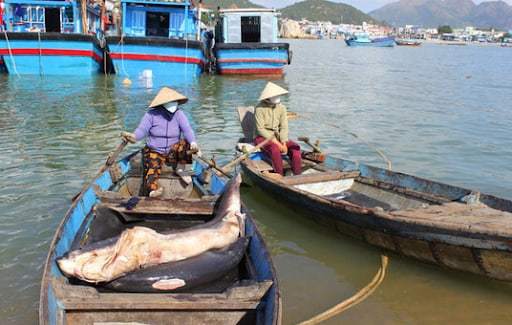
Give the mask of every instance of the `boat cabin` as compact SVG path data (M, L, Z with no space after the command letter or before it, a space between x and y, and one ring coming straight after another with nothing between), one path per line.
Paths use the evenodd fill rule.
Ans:
M227 9L219 11L219 16L220 20L216 26L216 42L221 43L278 43L278 19L279 13L274 9Z
M87 4L87 10L86 15L83 15L80 3L78 1L58 0L6 0L4 18L7 31L16 32L45 32L68 33L83 33L85 28L86 33L94 33L101 29L100 16L100 10L99 5ZM87 23L83 23L83 16L86 16Z
M155 1L133 0L122 0L122 31L125 36L136 37L160 37L178 39L197 40L199 36L197 26L196 9L192 7L191 3L186 0L161 0Z

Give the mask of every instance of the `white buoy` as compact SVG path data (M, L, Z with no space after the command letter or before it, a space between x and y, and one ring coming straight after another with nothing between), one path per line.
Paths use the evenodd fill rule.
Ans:
M142 71L142 78L145 83L145 87L148 88L152 88L153 86L153 75L152 70L147 69Z

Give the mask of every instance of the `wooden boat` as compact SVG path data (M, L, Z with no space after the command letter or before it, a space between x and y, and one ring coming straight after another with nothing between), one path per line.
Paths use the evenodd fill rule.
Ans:
M200 22L198 8L194 8L193 2L188 0L180 1L122 0L122 36L110 36L106 38L115 73L125 76L142 76L145 70L150 70L155 78L163 77L168 78L172 76L189 77L199 76L204 70L206 64L205 49L205 43L200 38Z
M421 46L422 44L422 42L417 40L409 39L396 39L395 41L398 46Z
M288 43L282 43L278 41L278 18L279 14L275 9L249 8L242 9L224 9L219 11L220 19L216 26L216 39L214 51L215 52L217 72L221 74L240 75L283 75L284 66L291 63L291 54Z
M160 183L164 188L164 198L154 199L140 197L139 203L132 209L123 208L121 203L139 192L141 172L141 156L138 152L123 159L101 174L85 192L76 198L58 228L51 244L42 279L39 316L41 324L97 324L101 323L190 324L280 324L280 299L276 276L268 250L253 220L246 209L241 209L247 215L245 233L250 239L244 256L239 265L222 278L187 292L175 293L136 293L116 292L102 287L91 285L64 277L55 260L69 251L100 240L118 235L125 229L134 225L141 225L158 230L167 230L187 227L203 223L212 218L214 204L226 184L226 179L214 174L208 184L203 183L200 176L205 167L198 163L188 168L192 182L188 184L168 170L164 169Z
M6 8L5 21L9 22L6 27L6 31L0 33L0 58L3 57L5 71L10 74L35 75L72 75L87 76L102 73L106 64L104 54L104 42L97 31L101 29L100 15L100 8L88 2L82 4L77 0L63 1L9 0L5 2Z
M295 208L305 209L319 222L336 229L343 234L351 236L387 250L446 268L469 272L504 281L512 281L512 201L454 186L384 169L329 156L320 164L304 158L303 175L278 177L271 173L272 167L261 152L241 164L246 181L260 187L280 201L289 203ZM250 109L240 110L246 140L253 132L247 128L252 124L253 116Z

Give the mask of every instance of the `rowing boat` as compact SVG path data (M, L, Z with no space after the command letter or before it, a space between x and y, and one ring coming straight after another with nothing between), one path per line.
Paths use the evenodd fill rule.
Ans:
M275 271L265 243L248 211L242 204L241 210L245 215L245 245L242 249L240 262L221 276L182 291L148 292L140 289L137 283L133 283L133 276L122 283L123 288L110 284L90 284L74 279L65 277L59 268L57 260L71 250L80 249L119 235L123 230L136 226L147 227L159 231L178 230L202 225L213 218L216 204L227 183L227 179L213 173L208 183L203 182L202 174L207 167L199 163L188 165L178 176L165 166L159 181L164 190L163 198L138 197L142 172L140 152L136 152L115 163L95 180L92 185L76 198L59 226L51 244L44 270L41 288L39 318L41 324L126 324L130 323L159 324L280 324L280 298ZM209 270L198 270L210 274Z
M286 171L288 176L281 177L271 172L273 167L261 152L255 154L241 164L245 181L260 187L277 199L308 211L311 216L319 222L337 230L341 233L364 241L380 248L446 268L474 273L498 280L512 281L512 201L475 191L389 170L328 156L320 163L303 159L303 175L290 175L289 163ZM246 140L252 131L247 128L252 124L252 110L245 108L239 111Z

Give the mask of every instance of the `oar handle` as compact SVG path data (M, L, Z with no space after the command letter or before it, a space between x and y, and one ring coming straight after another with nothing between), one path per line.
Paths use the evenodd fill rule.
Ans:
M298 137L298 140L305 143L312 148L314 152L321 153L322 153L322 150L318 147L320 146L311 143L309 138L307 137Z
M271 137L265 140L250 150L245 153L222 167L222 169L226 172L227 172L233 167L242 161L246 159L253 153L259 150L270 142L274 140L276 136L274 133Z

